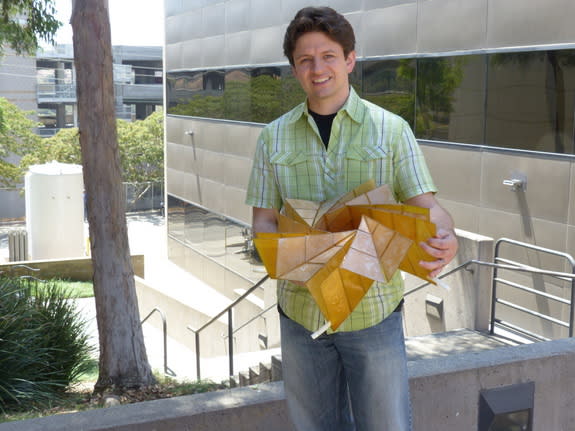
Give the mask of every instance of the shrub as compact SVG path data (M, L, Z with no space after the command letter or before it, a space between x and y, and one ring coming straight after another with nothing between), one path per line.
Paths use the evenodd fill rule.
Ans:
M19 408L30 408L37 405L45 405L56 398L90 366L91 350L85 328L85 323L75 308L75 304L64 290L55 283L49 282L39 287L39 282L33 280L0 276L0 410Z

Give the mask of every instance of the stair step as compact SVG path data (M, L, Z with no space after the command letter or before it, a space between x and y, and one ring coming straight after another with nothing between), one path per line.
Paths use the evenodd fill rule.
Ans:
M281 355L273 355L271 358L271 380L274 381L279 381L283 380L282 370L281 359Z
M265 364L260 362L259 366L259 370L260 378L261 378L263 382L272 382L271 378L272 374L271 373L271 363L269 364Z

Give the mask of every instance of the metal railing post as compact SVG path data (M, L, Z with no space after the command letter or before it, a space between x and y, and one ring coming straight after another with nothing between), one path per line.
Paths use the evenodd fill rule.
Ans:
M227 312L228 315L228 339L229 337L228 346L229 346L228 351L230 376L233 375L233 318L232 311L234 307L248 296L256 289L262 286L265 281L269 279L269 275L266 275L239 297L229 305L210 319L209 321L199 328L197 330L188 325L187 329L195 333L196 353L196 368L198 381L200 378L200 343L199 334L205 329L211 325Z
M233 359L233 320L232 309L231 307L228 311L228 338L229 360L229 376L233 376L234 372Z
M200 335L198 330L196 333L195 331L195 337L196 357L196 366L197 380L201 380L200 367Z
M167 364L168 360L167 353L167 320L165 315L161 309L156 306L140 323L142 326L148 319L152 315L157 311L160 315L162 320L163 336L163 346L164 352L163 350L164 364L164 374L169 375L171 374Z
M496 265L493 270L492 280L491 303L490 322L490 326L489 333L494 336L495 324L495 314L497 298L496 288L497 284L498 272L498 268ZM494 261L496 264L499 254L499 249L501 242L498 240L495 245L494 256Z

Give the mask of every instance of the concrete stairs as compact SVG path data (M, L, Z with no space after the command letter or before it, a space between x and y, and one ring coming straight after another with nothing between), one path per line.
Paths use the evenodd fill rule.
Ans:
M479 352L516 344L506 339L480 332L466 329L460 329L446 332L406 338L406 350L408 362L412 362L441 357L449 357L460 353ZM281 353L271 356L271 362L261 362L230 378L230 387L240 387L271 382L282 381L282 375Z
M234 388L260 384L265 383L280 381L282 380L281 355L273 355L271 358L271 362L266 363L262 362L254 366L249 367L247 371L243 371L236 375L230 377L230 387Z

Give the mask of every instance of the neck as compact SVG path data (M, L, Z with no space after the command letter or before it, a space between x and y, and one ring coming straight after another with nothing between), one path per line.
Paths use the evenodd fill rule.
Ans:
M308 109L318 114L323 115L329 115L338 112L341 108L346 102L349 96L350 92L349 87L348 90L345 94L345 97L338 98L337 100L322 99L318 100L314 100L308 99Z

